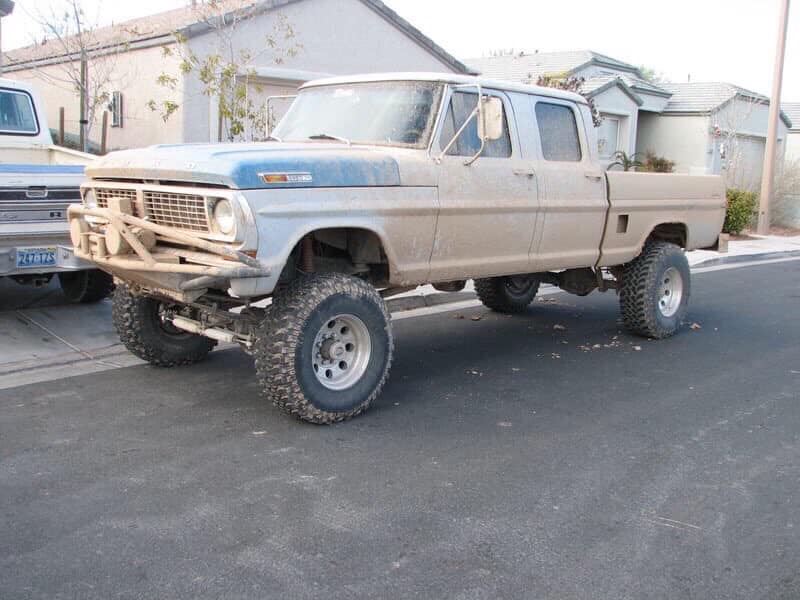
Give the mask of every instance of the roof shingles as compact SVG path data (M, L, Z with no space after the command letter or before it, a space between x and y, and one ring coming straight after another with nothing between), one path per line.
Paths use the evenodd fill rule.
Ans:
M217 5L206 11L202 4L180 8L139 18L93 30L89 44L91 48L111 47L144 42L152 40L161 43L174 40L174 33L180 31L189 32L193 30L204 31L199 25L222 14L237 14L241 11L265 11L279 8L302 0L217 0ZM470 69L451 55L380 0L360 0L426 49L458 73L471 73ZM64 46L52 41L4 52L7 70L28 68L38 61L63 58ZM66 45L72 51L71 44Z
M593 64L603 65L615 70L613 74L589 79L586 85L588 89L590 81L599 80L592 84L595 88L601 86L611 77L617 76L629 87L644 92L665 96L669 93L662 88L645 80L638 68L631 64L588 50L580 51L520 53L470 59L464 61L486 77L508 80L525 83L535 83L542 75L559 75L573 72L586 65Z

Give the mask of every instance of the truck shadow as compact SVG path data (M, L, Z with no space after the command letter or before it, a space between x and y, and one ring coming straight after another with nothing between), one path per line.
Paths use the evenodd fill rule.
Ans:
M570 298L555 304L534 304L525 314L509 316L492 313L482 308L395 321L396 353L391 375L381 395L365 415L351 422L355 424L371 419L393 421L398 407L424 413L426 418L452 418L453 412L484 406L528 403L532 406L577 401L592 389L587 382L605 385L609 379L648 378L650 370L663 372L663 362L681 360L688 346L697 342L699 336L687 326L674 338L658 341L647 340L626 333L620 322L616 297ZM192 389L204 389L201 405L216 412L229 410L251 412L263 419L294 422L263 399L257 382L252 358L237 349L215 351L206 362L192 367L164 370L144 366L133 369L149 369L147 380L160 390L171 390L168 395L178 398L184 393L195 396L189 389L182 391L182 382L191 380ZM696 310L694 317L701 320L709 316ZM564 388L574 385L574 390L564 397ZM716 310L716 319L726 319ZM353 426L344 423L336 428Z

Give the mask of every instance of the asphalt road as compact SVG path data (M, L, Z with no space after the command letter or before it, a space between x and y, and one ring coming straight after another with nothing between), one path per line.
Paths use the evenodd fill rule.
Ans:
M397 359L390 384L371 412L336 428L313 427L291 420L260 400L250 359L237 351L216 352L203 365L169 371L142 366L0 391L0 598L48 598L205 598L658 599L797 599L800 595L800 261L696 275L690 327L672 339L656 343L620 334L615 296L597 294L585 299L562 295L534 304L527 315L507 318L476 309L397 321Z

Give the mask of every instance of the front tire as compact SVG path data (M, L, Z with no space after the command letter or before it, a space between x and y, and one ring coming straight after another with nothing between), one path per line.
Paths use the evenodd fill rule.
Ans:
M487 307L497 312L506 313L520 313L525 312L538 293L540 282L538 275L521 275L481 279L475 280L475 287L479 300Z
M163 318L164 309L168 306L159 300L151 297L133 294L127 286L119 285L115 290L112 307L112 315L114 324L121 341L132 354L153 365L161 367L169 367L192 364L203 360L216 344L213 340L177 329Z
M645 337L661 339L674 335L687 315L691 280L689 265L684 252L679 246L665 242L648 242L639 256L624 266L620 296L621 311L626 328L633 333Z
M114 288L113 277L101 270L93 269L79 271L58 273L59 282L61 289L68 301L75 303L92 303L100 301L110 295Z
M280 409L310 423L329 424L347 420L365 411L379 394L387 379L393 356L394 344L389 315L383 300L375 288L358 278L337 274L309 275L292 283L272 305L269 319L259 328L254 349L257 376L266 395Z

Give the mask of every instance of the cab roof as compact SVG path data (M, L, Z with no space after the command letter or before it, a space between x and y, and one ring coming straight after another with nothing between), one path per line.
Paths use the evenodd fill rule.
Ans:
M380 73L357 75L347 75L313 80L301 86L300 90L315 87L350 84L384 82L430 82L454 85L479 85L484 88L501 91L540 95L567 100L580 104L587 104L586 99L576 93L545 87L490 79L481 77L442 73L414 72L399 72L395 73Z

